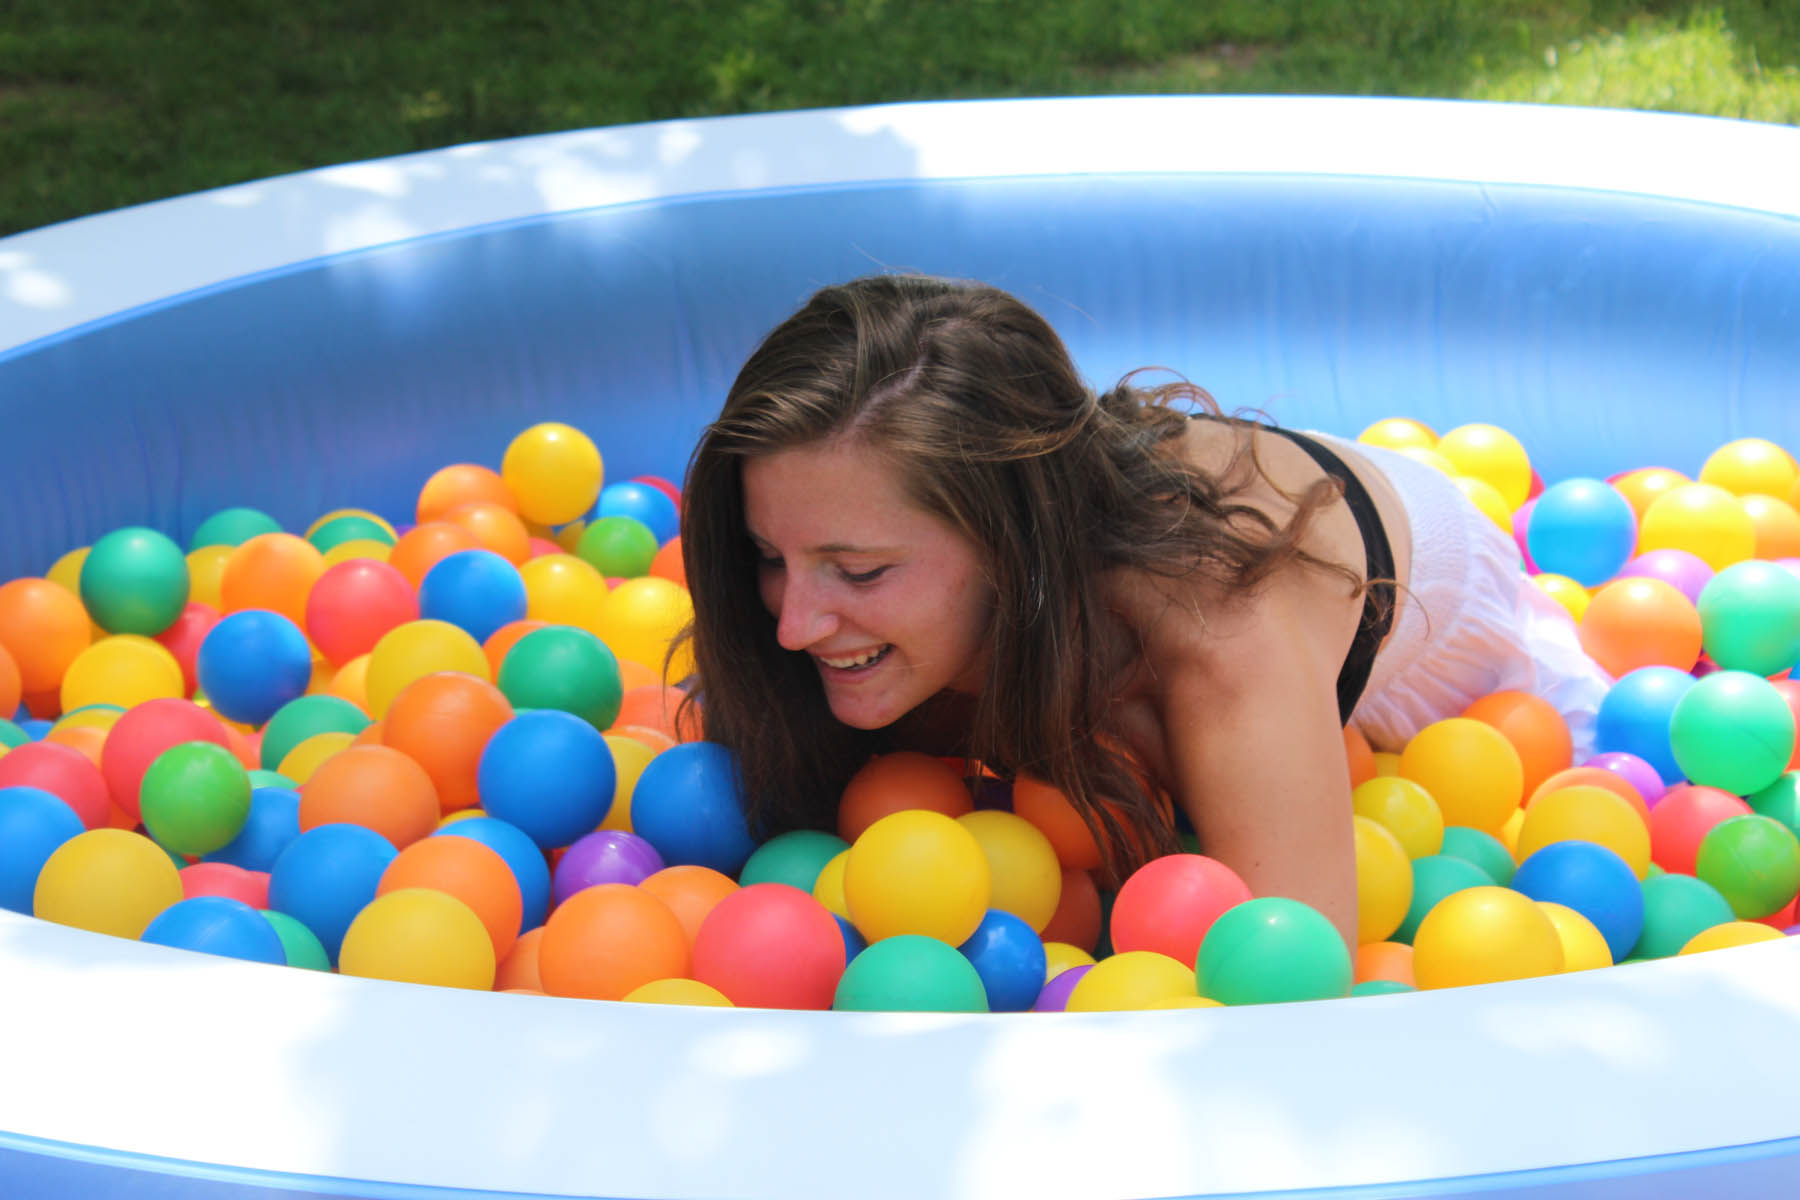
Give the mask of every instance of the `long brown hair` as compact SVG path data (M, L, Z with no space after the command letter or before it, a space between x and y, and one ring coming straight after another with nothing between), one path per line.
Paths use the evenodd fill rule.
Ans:
M752 829L767 834L789 828L832 827L838 798L852 773L890 744L885 731L856 731L833 718L811 660L781 648L757 588L756 553L745 531L740 469L744 461L839 436L860 439L896 464L914 502L958 530L980 549L995 597L987 675L970 722L967 754L1003 774L1027 773L1059 787L1093 829L1117 878L1146 858L1178 847L1169 809L1144 791L1142 776L1105 734L1109 697L1136 648L1128 632L1106 614L1101 575L1121 565L1246 590L1296 558L1325 567L1297 544L1311 515L1341 494L1334 480L1321 480L1301 496L1284 526L1233 497L1258 471L1248 440L1217 476L1194 468L1165 445L1181 437L1191 408L1219 415L1213 398L1189 383L1141 389L1129 379L1100 396L1085 384L1052 326L1024 303L993 287L924 277L875 276L823 289L769 334L743 366L716 421L704 432L686 474L681 538L695 616L690 631L706 736L737 752Z

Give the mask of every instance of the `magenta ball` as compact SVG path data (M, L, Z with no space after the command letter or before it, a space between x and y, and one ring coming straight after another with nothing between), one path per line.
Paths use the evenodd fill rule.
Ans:
M552 876L552 904L559 905L577 892L587 887L605 883L620 883L634 886L666 865L649 841L631 833L609 829L586 834L569 846L558 861Z
M1639 756L1624 751L1611 751L1598 754L1585 761L1582 765L1607 770L1621 777L1635 788L1648 806L1653 807L1663 796L1666 786L1654 768Z
M1539 570L1529 551L1527 536L1531 514L1537 504L1534 496L1522 504L1512 513L1511 528L1513 538L1528 573L1537 574Z
M1618 578L1639 577L1659 579L1677 588L1692 602L1697 602L1700 593L1715 572L1706 561L1687 551L1671 548L1664 548L1638 555L1627 562L1618 572Z
M1032 1007L1033 1012L1065 1012L1070 993L1083 976L1092 969L1092 964L1082 964L1062 971L1044 985Z

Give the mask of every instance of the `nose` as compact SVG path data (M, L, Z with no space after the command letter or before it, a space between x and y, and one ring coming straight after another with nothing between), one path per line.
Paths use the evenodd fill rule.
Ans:
M772 581L766 596L771 611L777 620L777 642L786 650L799 651L818 643L836 630L838 619L825 594L794 572L788 570Z

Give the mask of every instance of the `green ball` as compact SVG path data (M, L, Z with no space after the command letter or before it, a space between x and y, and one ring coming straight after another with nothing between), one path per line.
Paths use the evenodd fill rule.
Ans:
M299 787L297 782L272 770L256 769L248 773L252 789L268 787L283 788L293 790Z
M889 937L870 945L850 961L837 986L832 1008L839 1011L988 1012L989 1008L985 988L972 962L955 948L934 938L908 934Z
M1782 694L1763 677L1743 671L1721 669L1694 682L1676 704L1670 716L1669 743L1678 767L1691 782L1714 787L1742 796L1761 790L1781 775L1795 750L1795 718Z
M829 833L812 830L795 830L777 836L764 843L751 853L740 873L740 886L771 882L784 883L810 893L826 863L850 846L845 840Z
M1800 893L1800 840L1786 825L1768 816L1754 813L1731 817L1717 824L1702 839L1697 852L1695 876L1719 890L1739 919L1753 920L1776 913Z
M358 540L373 540L392 546L397 539L382 524L369 518L353 514L347 514L333 519L316 528L306 540L322 553L346 542Z
M655 535L646 525L634 518L622 516L601 517L589 524L578 541L576 553L608 577L633 578L647 574L659 547Z
M1481 886L1497 886L1496 881L1483 868L1463 858L1441 854L1421 857L1412 862L1414 884L1412 901L1405 918L1390 940L1411 944L1419 926L1432 908L1448 895L1467 888Z
M276 768L294 748L311 736L324 732L361 733L371 722L371 718L353 703L340 697L323 694L311 694L298 697L281 706L269 720L264 728L260 751L260 760L266 770Z
M1800 837L1800 770L1788 770L1767 787L1744 797L1753 811L1780 822Z
M1510 884L1516 865L1504 843L1488 832L1468 827L1446 826L1440 855L1458 858L1476 865L1489 875L1493 883L1503 887Z
M1706 583L1695 602L1702 626L1704 651L1721 667L1767 677L1787 669L1800 661L1800 578L1772 561L1750 560L1727 566Z
M228 749L211 742L197 741L175 745L156 757L143 775L140 791L141 816L146 829L157 842L172 852L187 855L205 855L230 843L241 831L248 816L252 791L247 771Z
M10 719L0 718L0 745L9 749L23 744L28 741L32 740L29 734L18 725Z
M259 910L261 914L275 930L283 945L288 966L330 972L331 964L320 939L304 924L288 914L272 910Z
M80 598L96 624L110 633L154 636L167 630L181 614L188 600L190 579L187 562L179 546L161 532L143 527L126 527L109 532L94 543L82 565L79 580Z
M281 525L272 517L258 510L245 507L232 507L215 513L204 520L190 538L190 550L210 545L238 546L256 536L282 531Z
M1731 906L1715 887L1691 875L1668 873L1646 877L1640 883L1645 912L1643 930L1629 958L1644 960L1672 956L1701 931L1736 919Z
M1196 978L1200 994L1226 1005L1258 1004L1348 997L1354 975L1350 950L1334 925L1319 911L1299 901L1283 897L1262 897L1239 903L1215 918L1202 940L1196 961Z
M570 626L551 626L529 632L511 647L501 665L497 685L516 711L535 709L559 710L583 718L602 731L611 727L622 707L623 691L617 659L604 642L588 631Z
M1351 988L1350 995L1354 997L1415 992L1416 988L1400 981L1379 979L1372 979L1356 984Z

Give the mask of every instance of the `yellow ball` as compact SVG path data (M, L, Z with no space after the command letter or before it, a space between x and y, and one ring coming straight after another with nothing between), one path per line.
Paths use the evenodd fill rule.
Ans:
M365 559L386 562L391 557L393 545L373 539L353 539L338 544L323 553L323 560L327 568L352 559Z
M1054 914L1061 897L1062 868L1051 842L1036 825L1008 811L978 810L955 819L976 838L987 862L991 881L990 908L1012 913L1040 934Z
M1400 776L1401 755L1397 753L1381 751L1375 751L1373 755L1376 777L1396 777Z
M576 554L582 536L585 532L588 524L587 520L577 520L562 527L556 531L552 540L565 551L572 555Z
M367 713L366 679L369 660L369 655L365 653L352 659L339 668L333 676L327 689L327 693L347 700Z
M1367 817L1353 816L1355 828L1355 862L1358 902L1357 940L1359 945L1385 941L1404 923L1413 898L1414 880L1410 858L1398 838L1386 827Z
M197 548L185 555L188 566L190 581L189 600L207 605L217 610L222 610L221 585L226 563L236 547L216 544Z
M1674 487L1652 502L1642 517L1637 550L1639 554L1667 548L1684 550L1705 560L1715 571L1754 556L1756 541L1754 522L1735 494L1710 484L1697 482Z
M478 915L462 901L445 892L423 888L401 888L376 897L355 916L344 936L339 956L339 971L342 975L478 990L492 990L497 964L492 940Z
M1725 922L1702 931L1686 942L1678 953L1682 955L1748 945L1760 942L1784 940L1785 934L1759 922L1738 920Z
M115 706L95 706L67 712L53 723L53 730L81 727L90 727L110 730L124 714L125 709Z
M34 890L33 912L38 918L64 925L126 938L138 938L157 915L184 897L178 869L168 854L147 837L121 829L101 828L80 833L53 851L39 872Z
M600 829L632 833L631 816L631 801L636 784L644 769L658 753L644 742L629 736L618 734L602 735L611 750L615 768L615 787L613 803Z
M358 735L346 731L328 730L309 736L293 746L277 765L277 772L298 785L306 783L314 772L327 760L350 746Z
M605 578L588 562L571 554L545 554L527 561L520 569L528 600L527 618L581 628L599 636L602 632L599 620L601 607L608 593Z
M1510 535L1512 531L1512 509L1498 490L1484 480L1468 475L1458 475L1452 481L1476 507L1480 511L1501 530Z
M1352 794L1353 812L1383 826L1397 838L1410 860L1437 854L1442 849L1445 821L1437 803L1423 786L1402 776L1378 775L1355 788Z
M1563 607L1578 624L1581 619L1592 597L1588 590L1575 580L1567 576L1553 573L1542 573L1531 577L1534 584Z
M1415 446L1401 447L1397 452L1418 462L1436 469L1446 476L1453 479L1461 473L1453 462L1435 449Z
M632 660L661 673L670 642L693 620L693 604L687 588L659 576L645 576L625 580L605 596L599 608L599 635L619 658ZM670 664L667 676L668 682L678 682L693 672L692 647L684 645Z
M71 550L60 556L45 574L45 578L63 587L79 598L80 593L79 582L81 571L91 547L83 546Z
M307 528L303 536L307 539L328 523L341 517L354 516L371 522L386 531L390 538L397 538L397 534L392 524L378 514L366 509L356 508L339 508L326 513L313 521Z
M683 978L666 978L645 983L624 995L622 999L626 1002L717 1007L735 1007L727 997L716 989L699 981Z
M409 684L427 674L443 671L460 671L492 683L491 666L480 644L462 628L441 620L418 620L397 626L382 636L370 653L364 684L370 713L378 720L384 718L395 697Z
M1516 891L1496 886L1477 886L1449 894L1427 913L1415 934L1413 963L1416 983L1421 990L1471 985L1555 974L1564 968L1562 941L1554 923L1533 900Z
M1066 1012L1122 1011L1148 1008L1155 1002L1198 995L1195 969L1171 957L1152 951L1127 951L1101 960L1078 981L1068 997Z
M1444 822L1496 833L1519 806L1523 796L1523 766L1517 751L1501 732L1481 721L1459 717L1434 722L1418 732L1402 750L1401 775L1421 785L1437 803Z
M1373 422L1358 435L1357 441L1365 444L1396 450L1412 447L1430 449L1436 445L1439 437L1430 427L1414 419L1401 417L1391 417Z
M1471 423L1454 428L1440 437L1434 449L1453 464L1458 474L1481 480L1491 486L1501 497L1509 513L1524 503L1531 488L1532 470L1528 455L1516 437L1504 429L1489 424Z
M930 810L903 810L878 819L859 836L847 852L843 884L852 923L870 943L892 936L910 934L934 937L954 947L963 944L974 932L988 910L992 881L983 850L976 837L954 819Z
M1724 489L1738 495L1759 494L1785 500L1800 477L1800 466L1786 450L1774 442L1759 438L1741 438L1719 447L1707 458L1699 473L1698 480Z
M1631 803L1609 789L1579 784L1539 795L1524 812L1514 853L1516 860L1522 862L1538 850L1560 841L1587 841L1606 847L1621 857L1641 880L1648 871L1651 849L1649 829Z
M1182 995L1161 998L1140 1006L1147 1010L1224 1007L1220 1002L1207 997L1197 995L1189 996Z
M104 636L78 653L66 670L59 689L62 711L70 711L96 704L113 704L127 709L149 700L186 697L187 691L181 668L173 653L150 638L131 634Z
M505 451L500 474L516 498L521 518L553 527L584 517L597 501L603 481L603 461L597 446L584 432L565 424L552 422L535 425L517 435Z
M1549 917L1556 929L1563 948L1565 973L1614 965L1611 951L1604 937L1593 923L1581 913L1564 905L1547 901L1537 901L1539 908Z
M1514 811L1502 827L1497 836L1516 862L1522 860L1518 852L1519 836L1523 824L1525 812L1522 808Z
M1044 943L1046 958L1046 984L1064 971L1080 966L1093 966L1096 961L1091 953L1068 943L1052 941Z
M844 884L845 869L849 853L847 849L828 860L815 881L813 895L828 911L846 920L851 919L845 897Z

